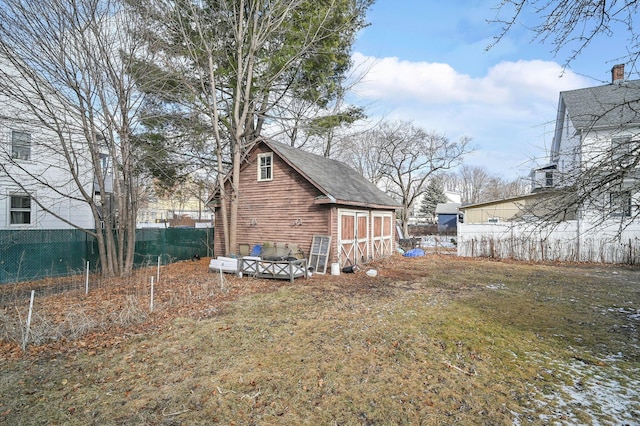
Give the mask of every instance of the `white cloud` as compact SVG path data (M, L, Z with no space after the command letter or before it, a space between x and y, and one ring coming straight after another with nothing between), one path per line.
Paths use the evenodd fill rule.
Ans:
M521 173L523 163L533 156L545 156L544 147L549 145L553 130L559 92L588 86L589 81L551 61L536 60L498 63L487 70L486 75L476 78L458 72L448 64L404 61L395 57L375 58L356 53L353 57L354 65L362 68L364 64L368 64L369 71L365 77L355 88L355 93L366 103L377 105L382 112L368 111L372 115L384 115L389 118L411 120L429 130L434 130L456 139L463 135L471 137L479 152L469 157L470 162L477 159L492 172L509 177Z

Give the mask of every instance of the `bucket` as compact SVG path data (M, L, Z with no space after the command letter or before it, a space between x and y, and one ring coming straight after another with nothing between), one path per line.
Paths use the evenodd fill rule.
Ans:
M340 272L339 263L332 263L331 266L331 275L340 275Z

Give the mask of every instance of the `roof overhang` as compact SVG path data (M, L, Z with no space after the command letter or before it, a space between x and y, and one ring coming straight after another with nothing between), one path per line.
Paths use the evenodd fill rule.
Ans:
M390 205L376 204L356 202L347 200L342 200L336 199L330 195L328 196L322 196L318 197L314 200L314 204L325 205L331 204L334 205L340 205L356 207L365 208L387 210L399 210L403 207L399 205Z

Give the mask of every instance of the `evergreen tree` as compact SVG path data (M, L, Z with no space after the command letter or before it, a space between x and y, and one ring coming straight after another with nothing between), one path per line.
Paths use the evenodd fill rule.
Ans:
M446 203L448 200L444 190L443 182L438 177L430 180L425 190L423 198L419 210L421 214L431 218L435 217L435 211L438 203Z

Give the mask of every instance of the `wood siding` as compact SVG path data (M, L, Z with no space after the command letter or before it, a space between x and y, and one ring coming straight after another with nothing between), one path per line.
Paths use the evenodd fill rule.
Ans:
M331 235L330 216L331 206L314 204L314 199L322 194L298 173L290 167L274 153L273 158L273 170L272 181L257 181L257 154L269 152L262 146L252 152L250 157L241 170L240 181L237 240L238 244L247 244L251 247L266 242L296 243L306 256L309 252L313 235ZM216 225L214 251L216 256L225 254L222 227ZM216 224L222 224L219 210L216 210ZM239 247L231 247L232 253L239 254Z
M239 246L245 244L251 247L267 242L297 244L306 257L309 253L314 235L331 235L331 249L329 254L328 263L338 263L342 266L367 261L373 258L391 255L394 249L393 235L395 211L323 203L319 204L315 202L317 197L323 194L304 177L274 153L273 160L272 180L258 181L258 168L257 159L259 154L271 152L267 146L259 145L251 153L240 174L240 183L237 240L238 246L231 248L232 254L240 254ZM225 255L222 224L219 208L216 211L214 256Z

